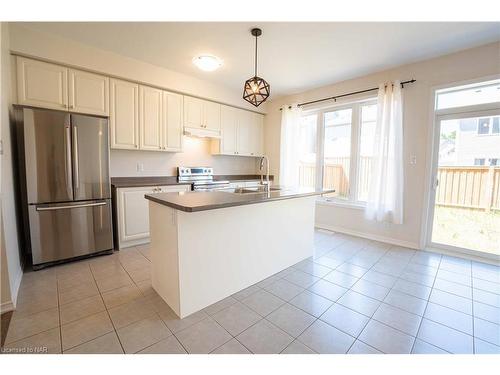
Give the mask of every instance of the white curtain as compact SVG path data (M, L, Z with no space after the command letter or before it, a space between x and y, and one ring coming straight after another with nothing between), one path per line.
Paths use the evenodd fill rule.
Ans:
M380 85L378 93L378 106L374 145L374 150L366 211L366 217L371 220L391 222L397 224L403 224L403 136L402 111L402 98L400 81L392 83Z
M300 139L299 135L301 115L300 107L287 105L282 107L281 132L280 159L280 169L279 184L285 186L299 186L299 143Z

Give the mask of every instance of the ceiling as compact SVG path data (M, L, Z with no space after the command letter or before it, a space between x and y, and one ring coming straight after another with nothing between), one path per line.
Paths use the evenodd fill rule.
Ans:
M449 22L431 23L290 23L222 23L162 22L158 23L134 22L50 23L24 23L26 27L54 34L105 50L221 84L237 90L242 90L243 82L254 74L254 39L249 32L252 27L261 27L264 33L259 39L259 61L258 74L270 83L272 97L291 94L405 64L500 40L500 23L453 23ZM202 72L191 63L192 57L204 53L214 54L224 60L224 67L214 72Z

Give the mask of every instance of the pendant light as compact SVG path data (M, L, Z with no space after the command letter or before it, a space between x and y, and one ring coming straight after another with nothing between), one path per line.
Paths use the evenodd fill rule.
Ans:
M249 102L256 107L257 107L262 103L269 97L270 93L270 85L262 78L257 76L257 38L262 34L262 30L258 28L252 28L251 33L255 38L255 76L245 81L244 87L243 99Z

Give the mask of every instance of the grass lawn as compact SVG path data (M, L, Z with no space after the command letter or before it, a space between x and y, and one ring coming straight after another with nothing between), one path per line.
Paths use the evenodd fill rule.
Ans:
M432 238L433 242L445 244L490 253L500 255L500 211L485 212L480 210L475 210L459 208L436 206L435 210L434 223Z

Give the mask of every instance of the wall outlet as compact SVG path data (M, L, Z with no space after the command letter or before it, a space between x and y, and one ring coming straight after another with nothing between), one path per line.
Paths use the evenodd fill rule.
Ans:
M136 168L137 172L143 172L144 170L144 164L141 162L137 162Z
M410 165L416 165L417 163L417 159L416 155L411 155L410 158Z

